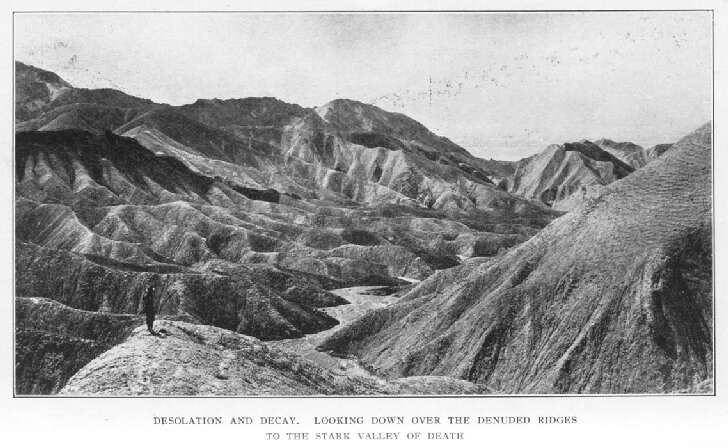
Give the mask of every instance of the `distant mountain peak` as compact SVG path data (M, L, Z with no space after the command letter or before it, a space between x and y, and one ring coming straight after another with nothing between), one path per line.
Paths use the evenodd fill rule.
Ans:
M21 76L25 73L34 75L38 81L55 84L65 87L72 87L72 85L64 80L58 75L56 73L39 68L19 61L15 61L15 66L16 76L21 75Z
M598 146L623 162L635 169L642 167L647 163L648 158L645 150L640 146L632 142L617 142L613 140L605 138L594 141L594 143Z
M15 85L16 93L15 98L16 122L26 120L38 112L64 92L72 88L72 86L55 73L47 71L15 60Z

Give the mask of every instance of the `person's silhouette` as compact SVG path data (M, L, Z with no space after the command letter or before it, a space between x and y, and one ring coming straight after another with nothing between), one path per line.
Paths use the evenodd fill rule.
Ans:
M155 308L154 299L154 286L150 285L146 290L144 294L143 299L144 312L146 316L146 322L148 330L152 335L158 334L154 331L153 326L156 312Z

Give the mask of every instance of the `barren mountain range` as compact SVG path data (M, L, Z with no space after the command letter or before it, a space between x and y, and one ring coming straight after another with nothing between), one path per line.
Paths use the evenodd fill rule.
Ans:
M484 384L502 393L637 393L703 389L712 376L712 286L710 128L708 124L675 144L662 158L620 181L607 186L602 194L555 221L525 243L501 257L472 266L459 267L434 274L391 307L379 310L340 330L322 344L322 349L357 355L377 372L397 376L432 374L448 375Z
M678 142L647 149L606 139L556 144L518 163L483 160L407 116L343 98L312 109L270 98L204 99L182 106L159 104L112 89L75 88L53 73L16 62L15 218L16 300L16 392L22 394L357 394L631 392L705 391L712 386L711 146L709 125ZM140 329L141 295L152 284L163 336L153 337ZM380 287L387 298L375 307L349 302L339 290L366 285ZM322 351L309 359L288 343L299 339ZM348 367L339 369L331 355L352 357Z

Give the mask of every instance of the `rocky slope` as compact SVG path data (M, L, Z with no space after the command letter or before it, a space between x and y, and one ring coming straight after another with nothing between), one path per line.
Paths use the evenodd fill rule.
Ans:
M512 193L540 201L558 210L570 210L582 203L586 199L598 195L603 187L630 174L634 169L629 165L594 143L583 141L558 145L552 145L542 152L518 162L511 178L507 180L506 188Z
M284 272L268 271L274 275L279 274L285 282L280 285L265 282L266 272L255 272L254 267L226 273L215 270L207 271L186 270L173 265L141 265L119 262L99 256L82 256L69 252L49 249L27 244L18 244L17 249L16 271L17 279L16 294L23 296L40 296L49 297L76 309L117 313L142 313L141 297L148 285L155 285L155 303L160 315L179 316L190 321L209 324L268 339L299 337L306 333L316 332L334 326L338 321L313 308L341 303L338 299L322 290L315 282L309 282L292 273L287 280Z
M16 395L54 394L60 391L65 395L232 395L365 394L461 394L486 393L484 389L471 383L446 377L411 378L404 380L385 381L364 372L356 374L336 367L321 368L291 352L270 347L258 339L213 327L159 319L154 326L159 333L157 337L148 334L142 316L78 310L44 298L18 298L15 305L16 321Z
M53 394L58 392L66 383L70 377L86 364L130 335L133 329L143 322L142 316L87 312L68 307L51 300L40 298L17 298L15 304L15 392L22 395L33 394Z
M447 394L484 393L484 389L468 382L445 377L414 378L387 381L365 375L359 376L320 367L294 354L267 346L256 339L214 327L167 321L160 321L157 326L163 337L150 336L143 327L135 328L130 338L93 360L73 376L61 391L61 395L111 395L115 396L134 395L201 395L214 396L229 395L288 395Z
M101 131L110 130L127 121L138 112L148 109L154 105L152 101L132 96L114 89L87 89L73 87L54 73L15 61L15 77L16 99L15 107L16 131L37 130L79 129Z
M24 121L41 111L64 91L71 89L71 85L54 73L23 64L17 61L15 63L15 105L16 123Z
M369 204L388 202L419 206L446 211L475 210L524 216L541 216L546 212L538 204L509 194L496 187L491 180L492 174L484 171L482 162L448 140L434 135L422 125L400 114L390 113L369 105L349 100L336 100L318 109L316 113L295 120L284 130L281 144L287 165L295 182L318 191L328 199Z
M659 202L674 193L678 199L666 209L670 224L685 212L696 218L701 201L682 201L682 174L645 193L618 193L647 207L634 211L626 199L608 212L592 214L592 207L633 177L644 179L681 147L677 145L633 175L637 149L611 141L567 143L515 164L481 160L411 118L356 101L339 99L313 110L271 98L200 100L182 107L158 104L111 89L84 89L71 86L55 74L17 63L15 178L17 333L16 369L22 393L56 393L86 362L96 359L69 381L66 394L248 394L471 393L488 390L579 390L657 387L672 390L703 378L696 369L707 362L701 332L678 321L672 308L660 313L651 302L643 306L665 345L676 344L674 364L643 348L670 378L661 384L648 375L633 383L582 374L557 384L539 377L514 385L507 377L517 369L504 354L492 355L523 330L523 307L564 289L570 307L543 305L533 312L567 316L568 328L585 328L589 344L602 325L582 321L620 306L611 296L596 304L589 281L634 279L611 265L593 278L595 260L572 262L580 249L567 244L565 235L582 237L581 246L608 259L603 247L625 238L616 222L624 209L651 222L662 217ZM344 314L322 310L348 303L330 290L366 285L397 287L423 280L403 302L367 316L325 342L329 350L355 352L384 374L408 378L384 381L367 372L360 375L328 365L308 365L298 356L267 346L283 339L316 340L334 329ZM706 279L699 272L675 279L670 272L676 235L705 242L677 223L644 249L669 254L646 261L663 291L683 281L692 294L702 294ZM138 324L141 292L155 284L155 301L167 329L167 338L147 338ZM553 322L528 323L529 340L545 348L545 364L562 351L543 335ZM555 237L553 272L538 268L541 256L550 252L550 239ZM678 262L703 266L705 256L700 250L681 255ZM591 205L539 233L554 219L583 202ZM581 222L596 228L599 218L614 226L581 234ZM534 269L541 278L521 296L521 287ZM397 333L399 319L404 315L412 338ZM583 363L579 346L570 350L577 365ZM470 348L458 355L448 351L459 343ZM562 331L563 345L573 344L571 332ZM476 323L493 319L495 323L485 331ZM661 147L644 152L647 159L665 150ZM614 365L635 359L632 350ZM539 348L530 346L521 353L539 354ZM577 300L586 300L585 311L577 311ZM635 324L628 331L651 332ZM194 360L189 366L171 355ZM418 373L447 376L417 378ZM684 338L697 342L685 349ZM381 348L386 339L397 344Z
M211 100L201 99L191 104L181 106L178 111L184 115L208 126L223 129L241 138L246 139L250 138L276 147L280 142L282 128L295 118L304 116L311 111L295 104L287 103L272 97L248 97L250 98L222 100L216 99Z
M630 142L616 142L612 140L603 138L595 141L594 143L602 149L608 152L628 165L629 165L635 170L640 168L646 164L649 160L647 155L647 151L640 146Z
M708 124L672 146L662 156L635 173L604 188L602 194L555 221L530 240L496 259L443 271L422 282L396 304L373 312L335 333L321 345L320 349L356 356L376 371L393 377L416 375L448 375L476 382L503 393L662 393L712 390L713 352L712 343L711 128Z
M138 296L147 284L158 283L157 300L166 315L183 315L195 322L216 325L266 339L294 337L328 328L337 322L314 308L340 303L327 289L366 284L393 285L401 282L397 277L424 279L437 270L458 265L463 257L495 254L528 238L559 214L497 190L472 169L450 168L446 177L431 156L437 152L462 160L474 159L467 152L406 117L354 102L339 101L324 114L331 123L320 118L316 111L270 98L231 100L201 100L181 108L157 104L111 89L76 89L52 73L18 63L15 71L18 88L16 151L17 290L20 295L45 296L86 311L138 312ZM419 179L438 186L443 194L421 203ZM460 193L464 188L482 199L478 208ZM381 161L381 183L369 178ZM48 272L65 271L65 278L49 278ZM374 112L377 126L368 126ZM358 113L348 113L355 104Z
M45 296L80 309L133 313L139 311L139 297L147 284L158 284L157 299L164 314L185 315L196 322L211 324L268 339L294 337L328 328L337 322L312 308L339 303L326 289L359 284L396 284L398 277L424 279L438 269L459 265L459 257L482 255L490 256L527 238L548 221L476 211L459 216L460 222L448 219L442 212L403 207L394 210L389 208L327 207L268 190L257 190L195 172L175 158L152 153L132 139L109 133L96 135L81 131L18 132L16 139L16 213L17 235L16 256L17 288L19 295Z
M342 203L376 204L386 202L423 206L443 210L481 210L511 213L522 216L549 216L540 206L495 188L491 179L499 176L500 169L472 156L467 151L443 137L437 136L419 123L401 114L387 112L374 106L350 100L336 100L316 109L308 109L272 98L252 98L225 100L199 100L194 103L177 107L157 104L110 89L81 89L72 87L52 73L18 63L16 69L16 82L19 92L42 90L41 94L20 94L17 131L80 129L95 133L109 131L134 138L149 149L178 159L195 170L249 187L289 192L301 197L327 199ZM39 85L37 79L51 80Z
M646 157L648 161L654 160L666 152L674 144L658 144L646 150Z

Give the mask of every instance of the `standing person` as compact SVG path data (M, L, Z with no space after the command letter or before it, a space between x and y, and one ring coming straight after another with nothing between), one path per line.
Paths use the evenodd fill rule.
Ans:
M154 304L154 295L155 289L153 285L150 285L146 290L143 297L143 301L144 311L146 318L147 327L151 335L156 335L153 326L156 312Z

